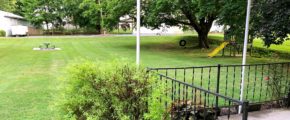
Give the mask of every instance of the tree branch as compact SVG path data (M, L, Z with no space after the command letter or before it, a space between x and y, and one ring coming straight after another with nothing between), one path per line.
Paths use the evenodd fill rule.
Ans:
M181 10L182 12L189 21L190 22L190 26L192 26L197 32L201 31L201 27L198 22L197 22L195 17L190 14L190 13L185 10L186 9L181 8Z
M168 21L181 24L187 25L191 26L192 25L188 22L177 20L175 19L165 18L166 21Z

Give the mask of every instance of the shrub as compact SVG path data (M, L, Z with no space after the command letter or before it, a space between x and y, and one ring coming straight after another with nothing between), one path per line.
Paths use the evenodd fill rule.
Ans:
M120 62L105 63L101 64L89 62L85 62L80 64L76 64L69 67L68 71L68 75L66 78L68 85L61 102L61 108L67 113L66 117L80 120L87 119L95 119L130 120L149 119L154 118L158 119L155 114L157 110L160 110L159 106L156 102L160 102L156 96L160 96L162 94L160 85L156 85L154 81L156 80L155 77L148 75L145 69L141 68L137 69L135 65L129 64L123 64Z
M279 57L280 58L289 59L290 53L278 51L272 50L265 48L261 48L255 47L251 50L253 50L252 52L254 56L263 57L268 57L275 58Z
M5 37L6 36L6 32L4 30L0 30L0 37Z
M148 111L149 112L145 113L144 118L147 120L167 120L169 117L169 112L171 111L165 111L169 108L165 108L164 103L162 102L160 102L160 96L165 95L166 90L167 92L165 85L160 82L153 85L154 90L152 92L150 97L148 97ZM166 97L162 97L162 100L164 101L168 101L170 100Z
M269 70L269 75L267 79L267 85L269 86L269 90L272 95L272 99L276 100L281 99L281 98L285 91L283 90L286 89L282 83L285 83L285 81L287 78L287 77L284 72L281 72L282 69L283 71L283 67L287 67L282 65L277 64L273 64Z

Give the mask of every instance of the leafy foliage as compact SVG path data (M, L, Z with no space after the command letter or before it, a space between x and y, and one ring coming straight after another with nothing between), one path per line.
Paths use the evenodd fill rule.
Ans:
M80 27L87 28L93 28L99 32L100 32L101 28L101 9L100 0L64 0L64 4L65 14L68 16L69 20L68 18L69 23L71 23Z
M104 15L103 14L104 19L104 23L103 24L106 29L110 31L119 24L120 20L120 17L127 15L131 18L135 18L136 14L136 0L121 0L123 1L117 0L104 0L100 3L102 3L102 8Z
M223 4L223 0L147 0L144 6L145 10L144 11L145 16L144 17L144 22L145 22L147 26L152 26L153 28L157 28L161 26L163 22L167 25L171 26L190 27L196 30L199 36L199 46L205 48L209 48L209 43L207 37L214 20L216 20L217 19L220 12Z
M272 65L270 70L269 71L270 75L268 76L268 80L267 85L269 86L269 90L272 95L275 98L273 99L277 99L281 98L284 92L284 86L288 86L286 85L280 84L282 83L286 80L287 80L286 74L285 76L283 73L282 71L281 73L281 68L283 71L283 65ZM286 67L285 65L284 67Z
M109 31L111 31L118 25L120 21L120 17L127 15L131 17L132 18L134 18L135 14L135 9L136 1L134 0L127 0L123 1L117 0L65 0L64 4L66 13L69 17L72 23L81 27L91 28L95 28L100 32L101 29L105 29Z
M65 95L61 104L63 109L67 112L69 118L80 119L108 119L119 120L117 119L126 120L132 119L134 120L143 119L146 112L147 118L151 118L150 112L147 113L148 109L147 104L149 101L154 103L153 97L160 95L162 93L159 91L154 93L152 88L154 84L154 77L148 75L146 71L141 68L137 69L136 66L129 64L121 64L120 62L116 62L104 64L97 64L90 62L85 62L81 64L76 64L69 68L68 73L69 76L67 78L69 86L65 93ZM156 106L149 106L149 110L156 110Z
M148 112L144 114L144 118L148 120L167 120L165 119L169 118L169 111L166 111L166 109L163 102L160 102L160 96L164 96L165 92L168 92L168 88L167 91L165 86L166 86L164 82L155 82L157 83L153 85L154 90L152 91L151 95L148 99ZM162 97L162 100L165 101L169 101L169 98L167 97Z
M15 6L16 0L0 0L0 10L2 10L8 12L13 12L15 10Z
M253 27L252 28L254 32L255 37L258 37L263 39L265 44L265 46L270 47L271 44L281 44L285 41L290 39L287 34L289 34L290 32L290 10L289 5L290 7L290 1L288 0L255 0L253 4L254 4L253 9L253 18L252 23Z
M53 27L57 27L56 28L61 27L65 24L64 23L63 19L65 16L64 14L62 4L63 6L63 1L47 0L18 0L17 3L19 9L18 12L22 13L29 22L38 27L41 27L43 23L44 22L48 28L49 23L53 25Z
M225 0L224 5L222 8L223 9L221 13L219 16L218 22L222 25L226 26L225 31L225 40L233 40L233 38L236 42L241 43L243 40L245 27L246 13L246 1L244 0Z
M262 38L265 46L270 47L271 44L281 44L285 41L290 39L286 35L290 33L290 10L289 8L290 4L290 0L254 0L252 4L251 16L250 27L249 33L250 41L256 38ZM223 10L222 14L220 14L219 19L219 23L227 26L226 33L226 39L234 38L236 41L241 42L243 41L244 29L245 29L246 11L247 8L246 1L226 0Z

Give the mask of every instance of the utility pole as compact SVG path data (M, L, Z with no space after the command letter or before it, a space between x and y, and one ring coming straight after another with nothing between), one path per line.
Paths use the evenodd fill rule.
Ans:
M247 51L248 42L249 32L249 23L250 19L251 5L251 0L248 0L247 9L246 24L245 31L244 42L243 55L242 66L243 64L242 69L242 79L241 86L240 101L243 101L244 86L245 74L245 67L246 63ZM239 113L243 112L242 111L242 106L239 106Z
M136 34L136 63L138 67L140 64L140 28L141 16L140 18L141 14L141 1L139 0L137 0L137 20L136 31L137 29Z

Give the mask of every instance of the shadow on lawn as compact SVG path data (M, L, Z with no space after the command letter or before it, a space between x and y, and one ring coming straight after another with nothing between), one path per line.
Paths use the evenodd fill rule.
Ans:
M151 40L149 41L143 40L145 41L141 41L141 49L151 50L158 51L170 51L188 52L203 53L207 53L214 49L217 43L217 41L209 38L210 44L211 44L211 48L209 49L200 49L198 46L198 40L197 36L183 36L176 38L169 37L165 36L166 37L162 36L161 35L159 40L157 36L156 38L158 39L155 41ZM136 48L135 44L127 44L119 47L124 47L128 49L136 49ZM186 42L186 46L183 47L179 45L180 40L185 40Z

